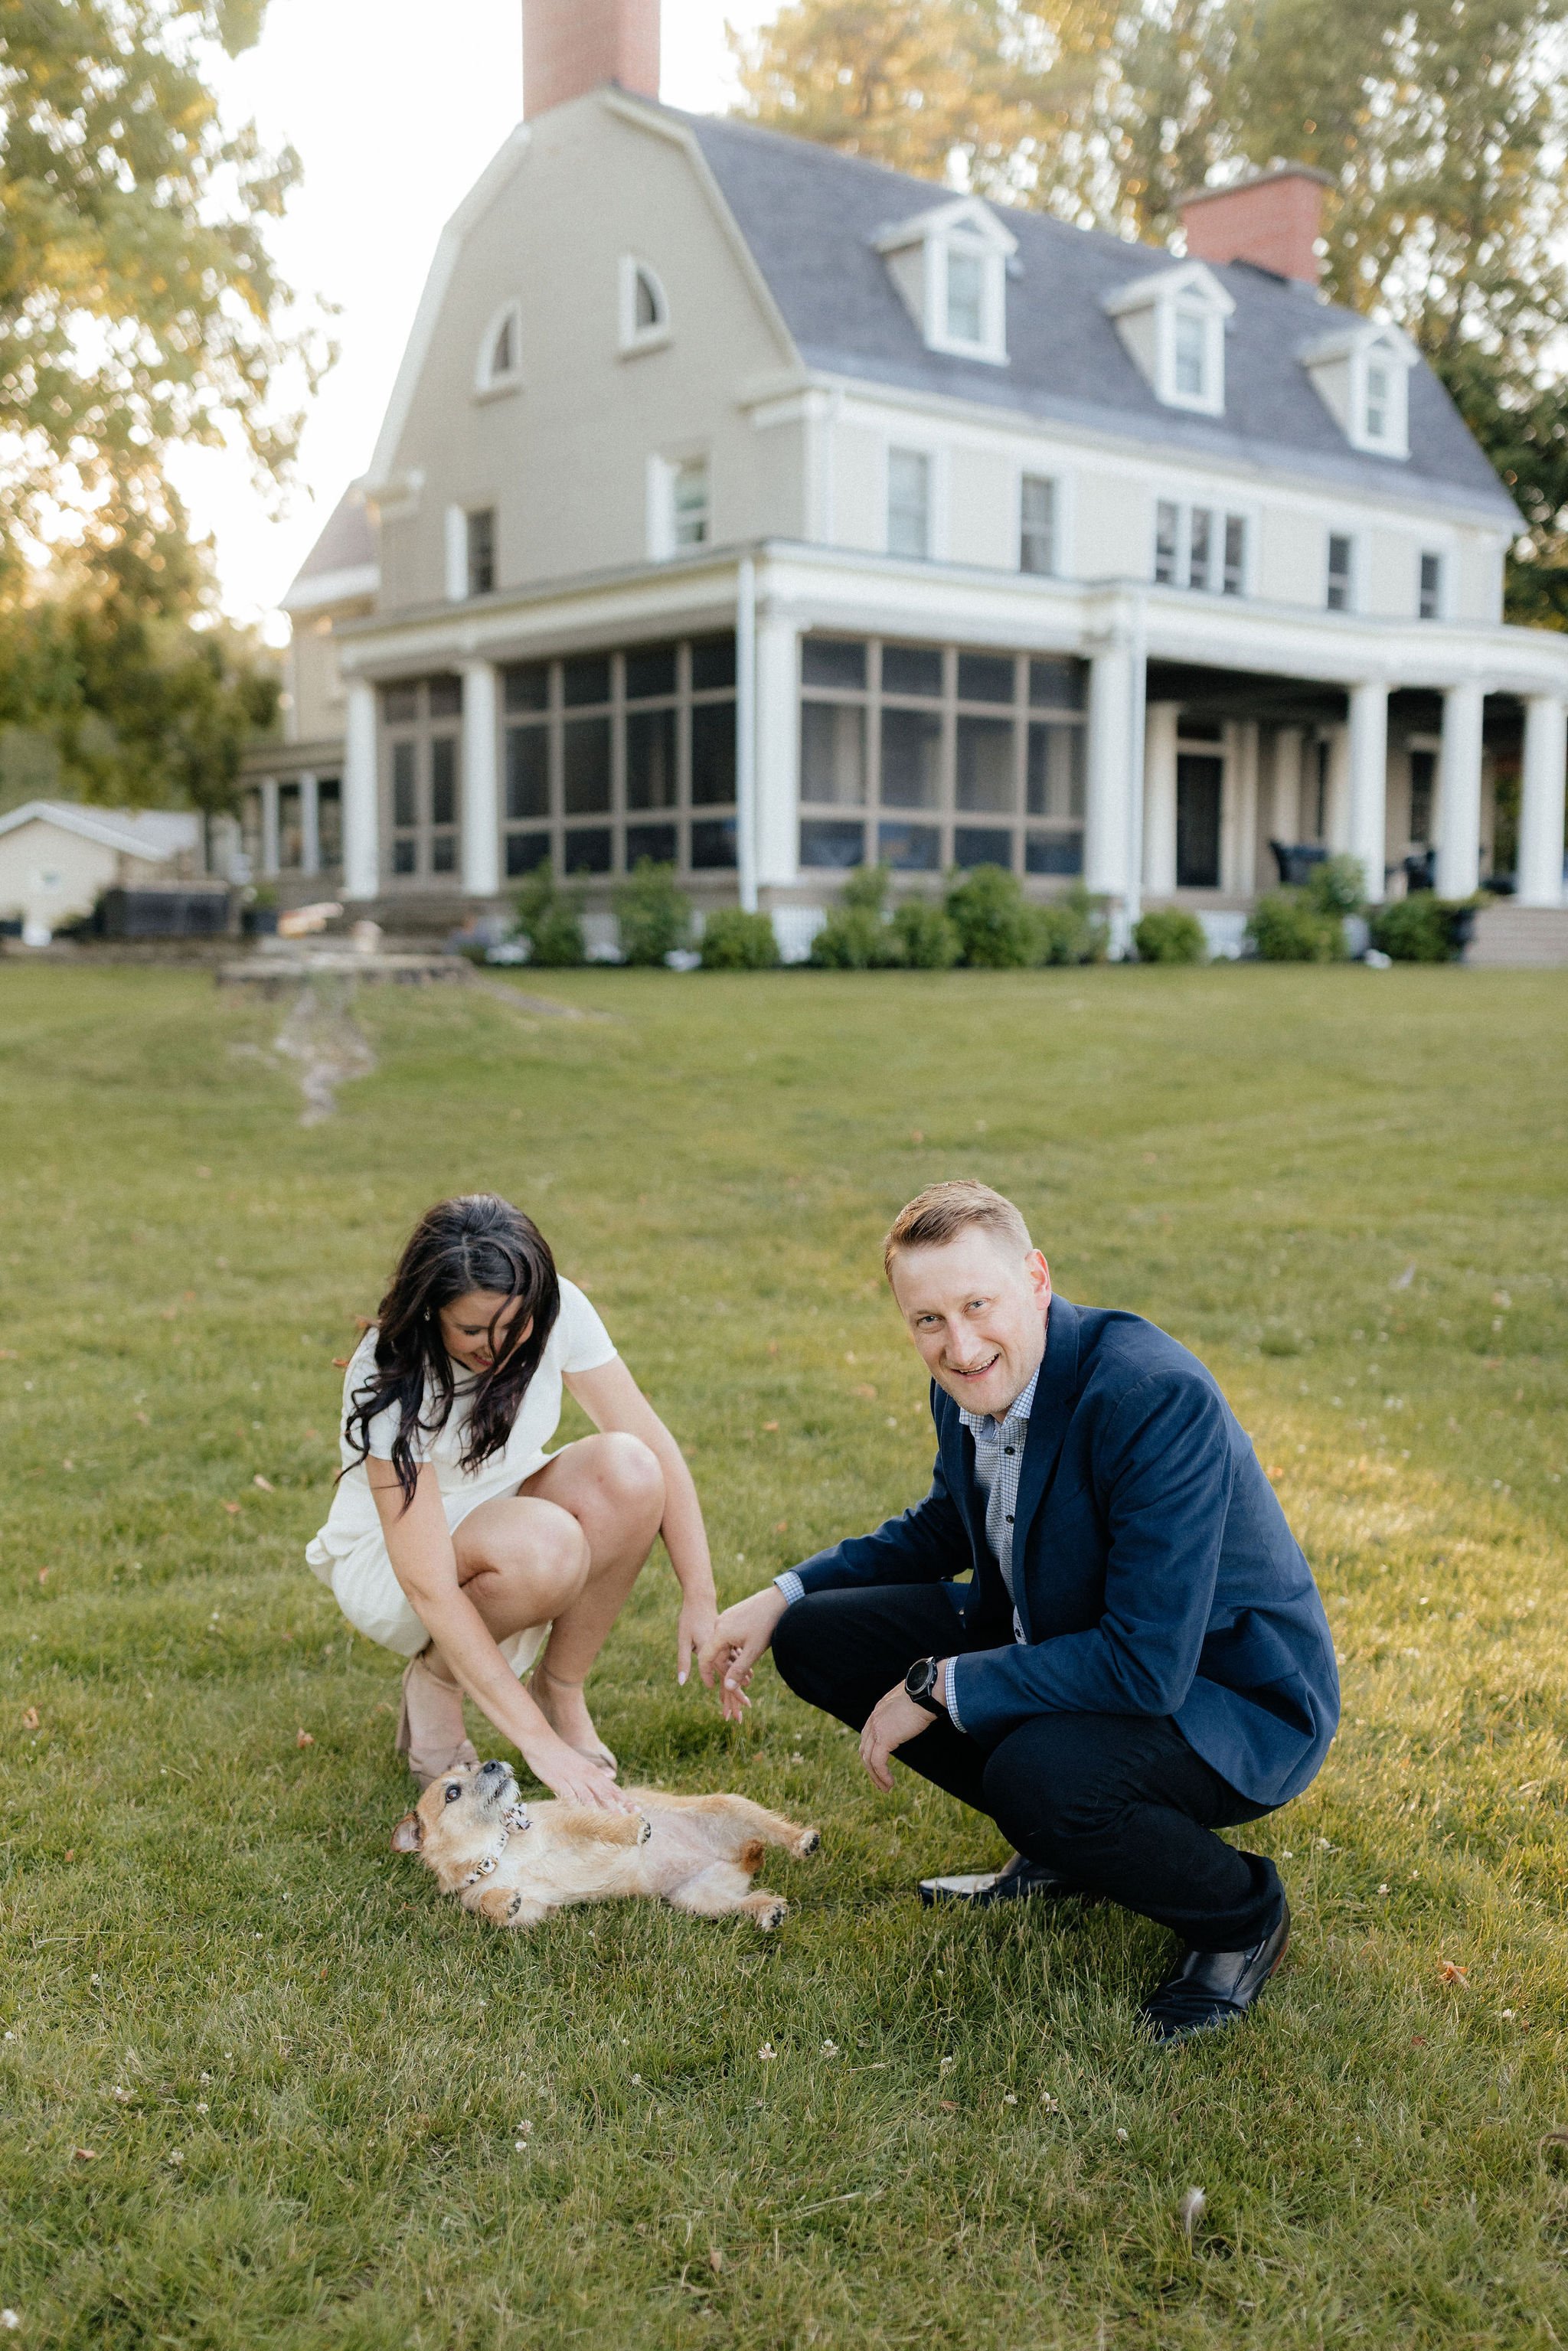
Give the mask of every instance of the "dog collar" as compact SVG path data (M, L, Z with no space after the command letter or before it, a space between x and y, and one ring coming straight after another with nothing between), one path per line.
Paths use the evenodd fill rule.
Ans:
M532 1825L526 1806L520 1802L513 1802L503 1814L504 1824L491 1851L471 1869L457 1889L462 1893L495 1872L514 1832L520 1833Z

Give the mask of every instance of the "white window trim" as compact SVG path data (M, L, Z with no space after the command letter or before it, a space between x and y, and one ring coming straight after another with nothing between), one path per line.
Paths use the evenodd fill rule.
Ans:
M1006 336L1006 290L1009 265L1017 250L1017 240L980 198L960 196L894 225L873 239L875 249L886 258L919 247L921 256L920 298L916 321L927 349L1000 367L1009 363ZM975 256L982 264L982 337L978 342L951 333L947 317L947 259L950 249ZM913 296L900 288L907 308L913 308Z
M1071 558L1074 516L1074 477L1051 458L1032 462L1026 458L1014 465L1012 484L1013 569L1023 579L1065 580L1074 576ZM1053 567L1048 574L1023 572L1021 562L1023 482L1027 479L1046 479L1053 485Z
M1351 446L1371 455L1403 461L1409 456L1408 392L1410 374L1419 359L1415 346L1400 329L1384 322L1365 321L1326 335L1300 354L1301 361ZM1383 435L1373 436L1366 428L1367 367L1375 355L1383 360L1390 370L1390 427Z
M672 341L669 303L662 281L653 266L632 253L621 256L618 277L618 349L622 357L636 356L664 348ZM638 277L647 280L654 298L657 316L653 325L640 328L636 322Z
M1352 426L1347 435L1355 446L1369 453L1402 458L1408 457L1408 363L1392 343L1377 338L1364 342L1352 359ZM1368 370L1375 358L1383 360L1389 379L1389 428L1382 434L1373 434L1368 424Z
M653 454L648 459L646 479L646 539L649 560L663 561L706 552L714 543L714 488L711 453L706 442L674 446ZM677 546L674 532L674 482L680 467L695 462L702 462L708 469L707 534L696 547Z
M470 514L489 511L498 516L498 502L493 496L447 505L444 519L444 564L445 598L450 602L471 601L468 587L468 520Z
M893 560L917 562L945 561L947 543L946 518L946 470L942 449L913 436L899 435L883 443L881 474L881 502L883 550ZM891 477L891 459L894 452L924 456L927 464L927 547L924 557L894 554L889 542Z
M1324 533L1322 610L1332 619L1354 617L1361 611L1364 600L1364 551L1361 533L1355 529L1331 526ZM1350 552L1347 602L1342 611L1331 606L1327 601L1331 576L1329 566L1330 541L1336 538L1348 540Z
M1430 533L1418 542L1415 554L1414 610L1417 621L1421 621L1422 560L1427 556L1436 557L1439 564L1437 610L1427 625L1449 622L1454 618L1454 590L1458 566L1456 548L1444 537Z
M1236 308L1234 300L1205 264L1195 262L1138 278L1106 298L1103 308L1118 324L1144 311L1152 313L1154 325L1154 368L1152 387L1162 404L1198 413L1222 416L1226 404L1225 340L1227 323ZM1176 383L1176 319L1179 309L1202 314L1206 326L1206 388L1200 395L1181 392ZM1145 364L1124 329L1124 340L1136 364Z
M514 298L500 305L492 316L481 341L476 360L474 395L477 401L505 396L521 390L525 381L522 370L522 317L520 301ZM495 345L503 328L509 320L512 329L514 359L511 368L497 371L491 364Z

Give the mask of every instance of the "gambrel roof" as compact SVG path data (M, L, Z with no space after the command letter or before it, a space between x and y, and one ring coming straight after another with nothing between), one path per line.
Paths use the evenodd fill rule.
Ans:
M684 115L649 107L689 130L808 368L829 374L984 405L1233 465L1361 491L1423 497L1450 513L1517 528L1518 512L1437 379L1423 361L1410 372L1408 458L1402 460L1354 449L1316 392L1302 358L1333 331L1365 329L1362 315L1324 303L1311 287L1242 262L1210 268L1236 307L1226 327L1225 413L1210 416L1163 404L1124 344L1105 304L1134 281L1176 266L1171 254L1011 207L990 208L1017 243L1008 273L1007 364L999 365L927 348L878 250L899 222L932 210L934 183L733 120Z

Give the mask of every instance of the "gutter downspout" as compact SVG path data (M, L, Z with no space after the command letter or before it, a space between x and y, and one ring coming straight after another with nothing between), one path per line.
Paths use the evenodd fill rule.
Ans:
M758 898L756 715L756 584L754 558L748 554L741 558L737 568L736 633L737 668L737 810L738 883L741 907L747 912L757 912Z

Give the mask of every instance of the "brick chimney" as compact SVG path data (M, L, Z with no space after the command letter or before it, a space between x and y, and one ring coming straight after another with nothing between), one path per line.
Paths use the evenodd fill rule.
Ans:
M660 76L660 0L523 0L524 113L528 120L610 81L636 95L657 99Z
M1323 189L1333 184L1329 175L1305 164L1286 164L1232 186L1193 191L1179 200L1188 257L1218 264L1245 260L1287 278L1316 286L1321 269L1314 246L1320 234Z

